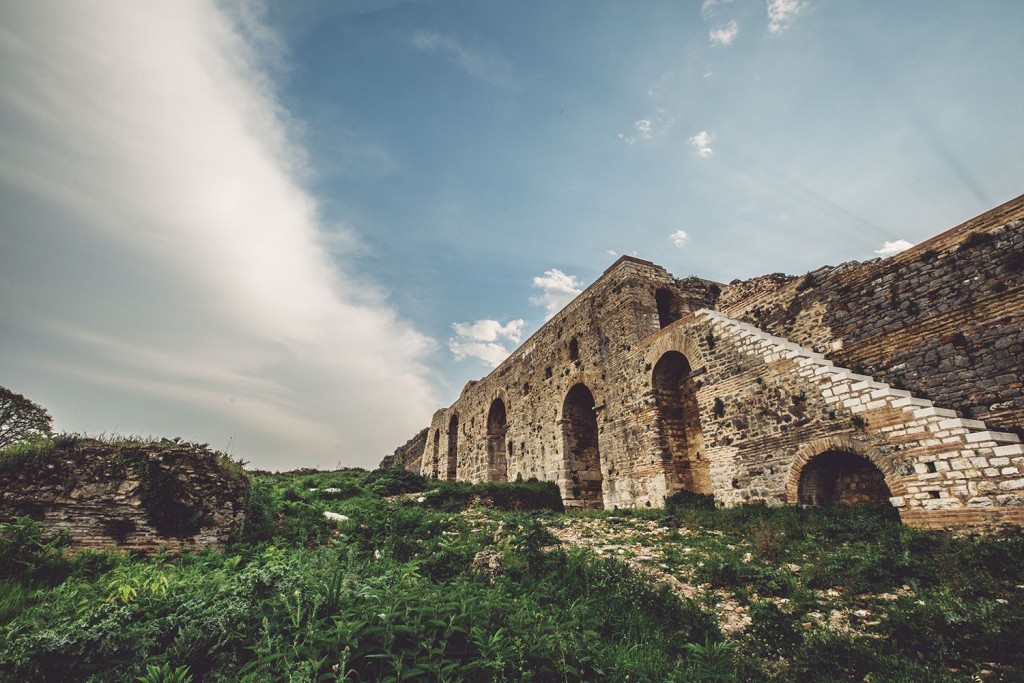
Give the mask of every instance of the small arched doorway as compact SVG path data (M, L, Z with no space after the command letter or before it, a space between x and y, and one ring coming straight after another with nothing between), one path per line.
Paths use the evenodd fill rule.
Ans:
M566 507L589 509L603 509L602 473L598 441L598 427L593 394L584 384L577 384L570 389L564 401L562 414L564 501Z
M486 466L486 481L508 481L508 463L506 452L507 418L505 403L498 397L492 403L487 417Z
M691 367L689 361L682 353L673 350L663 354L655 366L652 375L652 386L655 402L659 443L662 459L668 466L671 479L670 484L674 491L684 490L697 493L711 493L709 463L703 455L703 441L697 399L697 385L691 377Z
M458 434L459 420L457 414L453 414L450 418L447 443L448 448L447 459L447 480L455 480L457 477L458 453Z
M801 471L798 486L798 502L803 505L820 506L834 504L857 504L888 505L891 492L880 469L869 460L859 455L844 451L826 451L809 460Z

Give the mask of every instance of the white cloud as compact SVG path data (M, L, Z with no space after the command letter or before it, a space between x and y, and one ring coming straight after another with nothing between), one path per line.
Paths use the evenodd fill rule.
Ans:
M610 249L605 251L606 254L612 257L617 257L619 254L615 251Z
M634 134L628 136L622 133L618 133L618 138L622 140L628 145L632 145L639 139L652 139L653 124L651 119L641 119L636 121L633 125Z
M508 357L511 351L502 344L492 343L460 341L454 338L449 340L449 349L453 354L456 360L463 360L467 357L479 359L492 368L497 366Z
M689 144L696 148L697 154L703 158L710 158L713 154L713 150L710 146L715 139L715 134L703 130L688 139Z
M671 234L669 238L673 242L676 247L681 248L685 245L689 238L689 236L684 230L680 229Z
M709 37L712 45L726 46L731 45L733 41L739 32L739 27L736 20L732 20L723 26L711 29L709 33Z
M768 29L769 33L776 35L783 33L792 25L800 11L806 7L808 3L804 0L767 0L767 8L769 20Z
M419 50L438 53L471 76L493 85L508 86L512 84L511 66L504 57L489 51L470 49L453 35L420 30L413 33L408 41Z
M618 133L617 137L627 145L631 145L641 140L652 140L663 136L670 130L674 123L674 118L666 113L665 108L659 107L654 109L652 114L634 122L630 134ZM649 90L649 95L653 92Z
M891 256L906 250L914 246L913 244L903 239L901 239L894 241L886 241L882 248L874 251L875 254L882 257L886 257Z
M435 404L423 360L433 343L396 315L380 288L329 255L330 246L359 242L350 231L331 225L341 236L328 237L316 204L300 183L308 176L304 152L293 142L271 81L274 57L264 50L273 44L255 14L229 15L218 3L179 0L162 3L24 3L7 6L0 34L0 193L4 203L0 233L11 238L0 251L0 310L4 311L4 353L0 358L0 375L52 409L59 429L179 435L223 447L232 435L239 455L262 467L370 465L426 422Z
M732 0L704 0L701 7L701 14L706 18L712 15L716 11L716 7L732 2Z
M529 299L532 304L544 307L546 312L546 320L551 318L578 295L582 292L583 283L574 275L568 275L557 269L546 270L542 276L534 276L532 286L541 290L540 294Z
M517 343L522 340L522 331L525 325L525 321L521 319L513 320L503 325L497 320L479 320L473 323L453 323L452 327L458 336L475 341L493 342L501 338L505 338Z
M456 360L462 360L468 357L477 358L491 367L495 367L508 357L511 350L501 340L505 340L517 344L521 341L525 321L521 319L514 320L504 324L496 320L485 319L469 323L452 323L457 336L449 340L448 345Z

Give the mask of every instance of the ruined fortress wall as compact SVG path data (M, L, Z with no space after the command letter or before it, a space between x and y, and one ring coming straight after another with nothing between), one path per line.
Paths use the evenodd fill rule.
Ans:
M173 552L222 546L242 529L249 490L248 480L240 473L225 468L219 456L200 447L172 444L113 445L86 439L33 456L22 462L5 462L2 469L3 485L0 489L0 520L27 515L43 523L49 533L68 532L71 547L79 549L117 547L128 550L153 551L163 548Z
M679 490L711 494L725 504L755 501L818 504L832 501L889 503L909 522L923 527L1024 525L1024 450L1016 435L993 429L994 424L1019 426L1022 322L1019 265L1022 201L1016 201L894 258L821 269L802 279L773 274L721 290L704 280L677 281L655 264L624 257L485 378L467 385L457 403L434 414L421 461L424 475L475 482L531 477L558 482L567 508L657 505ZM966 396L975 415L982 405L993 424L960 416ZM956 360L964 349L972 352L968 363Z
M592 395L592 406L587 408L597 415L602 434L610 430L604 407L610 396L617 393L623 381L623 359L637 343L659 329L658 290L668 291L673 295L668 315L677 316L706 303L712 295L707 281L693 280L681 287L662 267L625 256L609 269L607 273L549 321L489 375L478 382L468 384L454 405L434 414L421 467L425 475L474 481L531 478L560 482L568 505L575 501L562 459L566 429L562 414L568 392L582 383ZM602 463L613 472L627 473L638 486L654 486L664 491L663 471L649 471L635 460L624 443L620 449L601 444ZM504 425L490 413L495 408L504 411ZM454 419L458 441L450 439ZM577 482L584 490L593 480Z
M891 258L819 269L802 278L762 278L725 287L719 310L822 353L835 362L914 393L999 429L1024 433L1024 260L1024 199L1020 197Z
M429 428L424 428L403 445L399 447L391 454L384 457L379 466L383 468L397 467L415 472L420 472L422 465L421 459L426 449Z

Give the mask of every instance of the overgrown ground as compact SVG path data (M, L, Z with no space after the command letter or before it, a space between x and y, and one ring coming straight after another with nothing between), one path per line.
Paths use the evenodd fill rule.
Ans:
M396 470L256 474L246 535L226 551L174 557L134 557L111 553L64 554L58 539L45 539L29 519L5 524L0 542L0 681L62 680L349 681L402 680L441 681L1024 681L1024 538L962 539L904 528L888 511L866 508L806 509L751 506L716 511L705 496L679 496L663 509L564 514L553 485L534 482L479 487L432 482Z

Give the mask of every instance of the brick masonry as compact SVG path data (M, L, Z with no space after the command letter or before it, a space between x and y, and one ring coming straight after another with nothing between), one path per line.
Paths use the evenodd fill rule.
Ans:
M248 479L241 473L225 466L220 456L201 447L167 442L163 444L109 444L91 440L83 440L21 463L6 463L0 495L0 519L6 520L25 514L43 522L49 533L67 532L71 546L80 549L118 546L124 550L153 551L163 548L171 552L221 547L242 530L249 491Z
M395 459L430 476L476 481L537 477L559 483L567 507L657 506L678 490L712 493L724 505L760 500L770 503L880 502L896 506L905 522L929 528L1024 525L1024 451L1018 436L1024 421L1024 201L1023 196L894 257L819 269L799 279L776 274L724 286L694 278L678 281L654 263L624 256L485 378L468 384L455 404L436 412L420 449Z

